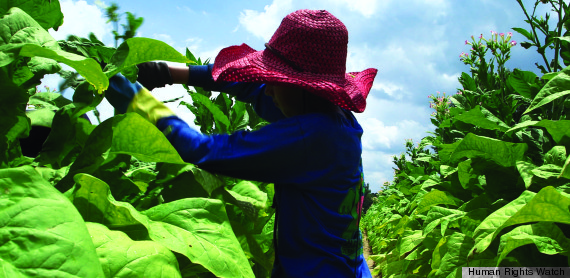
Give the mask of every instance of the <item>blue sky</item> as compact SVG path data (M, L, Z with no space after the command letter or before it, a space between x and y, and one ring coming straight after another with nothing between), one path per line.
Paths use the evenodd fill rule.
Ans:
M355 114L365 131L362 139L365 176L373 191L378 191L383 183L393 179L392 157L403 152L405 139L413 139L416 144L434 128L430 121L429 95L438 91L453 95L459 86L457 79L461 72L470 70L459 59L460 52L468 52L470 48L464 43L473 34L476 38L481 34L488 38L492 30L501 33L513 32L513 40L519 42L524 41L522 36L512 31L513 27L529 28L524 21L524 14L515 0L404 0L301 0L196 1L166 0L160 1L122 0L117 2L122 12L130 11L145 20L137 36L158 39L169 44L182 53L188 48L197 57L213 59L222 47L246 43L258 51L267 42L285 15L299 9L325 9L343 21L349 32L347 71L359 71L371 67L379 70L367 102L366 112ZM113 46L112 26L107 24L102 7L113 3L109 1L86 1L65 0L60 1L65 18L63 26L56 32L49 31L57 39L65 39L69 33L85 37L92 31L107 45ZM513 50L507 67L538 72L533 63L542 61L534 50L525 50L518 44ZM185 91L179 84L153 91L154 95L163 100L185 95ZM170 106L184 119L192 124L193 116L185 107L179 107L173 102ZM49 76L44 79L44 85L57 88L59 80L57 76ZM108 104L102 104L100 109L105 119L113 114ZM548 10L548 6L540 5L537 14L544 15ZM525 5L531 8L535 1L524 0Z

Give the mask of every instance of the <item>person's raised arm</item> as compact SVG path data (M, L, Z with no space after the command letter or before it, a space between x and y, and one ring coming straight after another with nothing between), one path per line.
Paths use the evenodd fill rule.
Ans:
M212 70L213 65L179 66L168 65L163 62L148 62L138 65L139 73L137 81L150 91L154 89L173 84L184 84L195 87L200 87L208 91L215 91L227 93L235 97L240 101L252 104L257 114L269 122L273 122L285 118L281 111L274 104L272 98L264 94L265 88L265 84L254 83L213 81Z

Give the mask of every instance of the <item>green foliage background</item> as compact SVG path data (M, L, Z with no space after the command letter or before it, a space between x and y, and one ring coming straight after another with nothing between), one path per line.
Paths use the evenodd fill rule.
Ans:
M569 22L570 7L562 1L535 1L532 13L518 0L531 29L512 28L529 40L519 44L525 48L535 47L543 59L544 64L535 63L542 76L518 69L508 70L504 65L509 58L510 50L517 43L509 42L510 35L493 33L490 39L472 37L470 53L461 55L461 60L470 67L470 73L463 73L459 79L462 86L454 96L432 96L432 122L436 128L432 135L423 138L417 146L411 141L406 142L407 152L395 158L395 180L382 191L363 219L362 226L367 232L374 253L371 257L375 263L374 274L380 274L384 277L461 277L461 267L504 267L569 266L570 237L570 156L566 153L570 144L569 97L570 90ZM535 13L537 5L550 5L557 23L551 28L550 14L540 18ZM546 49L551 49L554 57L548 57Z
M117 48L106 47L93 34L86 38L71 36L65 41L55 41L46 30L60 27L63 17L58 1L15 1L2 1L0 12L0 110L0 228L0 277L269 277L273 261L273 184L239 180L212 174L183 161L162 133L153 125L137 114L129 113L112 117L95 126L81 115L96 108L103 98L109 77L121 72L133 81L137 75L136 64L157 60L194 64L202 63L188 51L184 56L163 42L145 38L133 38L134 31L143 21L128 12L124 35L114 32L116 40L124 40ZM211 92L188 88L193 104L186 104L197 116L196 122L205 133L228 133L242 129L257 129L265 124L248 105L235 101L224 93L212 98ZM37 157L22 156L20 139L28 137L33 122L52 128ZM43 75L60 72L67 80L64 85L75 90L71 101L54 92L37 93L36 88ZM60 62L72 67L78 74L61 71ZM118 25L117 7L109 12ZM33 113L27 112L27 103L37 108Z

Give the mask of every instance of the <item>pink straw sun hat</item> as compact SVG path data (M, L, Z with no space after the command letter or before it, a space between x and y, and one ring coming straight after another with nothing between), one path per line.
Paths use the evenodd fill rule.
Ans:
M346 67L348 32L345 26L341 21L325 10L299 10L288 15L283 20L263 51L257 51L245 44L225 48L220 51L215 60L212 74L215 81L219 80L237 82L250 82L283 85L289 85L302 88L343 108L357 112L363 112L366 106L366 100L378 69L370 68L363 71L346 73Z

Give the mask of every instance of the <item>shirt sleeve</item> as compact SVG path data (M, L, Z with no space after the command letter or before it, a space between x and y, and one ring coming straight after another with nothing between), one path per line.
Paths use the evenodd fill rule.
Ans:
M198 165L202 169L237 178L249 180L256 180L264 182L301 183L308 181L307 148L308 133L303 130L297 119L287 119L264 127L256 131L250 132L242 131L231 134L204 135L188 126L188 124L176 116L160 119L156 126L165 132L166 136L178 152L184 161Z
M213 64L207 65L189 66L189 76L187 85L191 86L200 87L208 91L215 91L227 93L236 97L237 100L252 104L254 109L259 116L269 122L275 122L285 117L280 110L274 104L272 98L264 94L265 90L265 85L260 83L232 82L217 82L213 80L212 73Z

